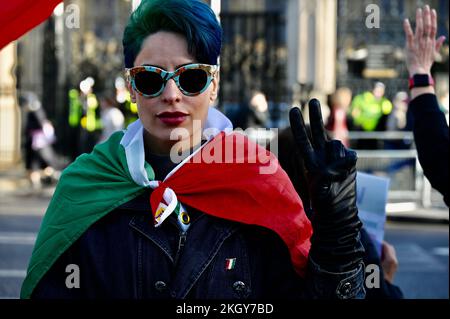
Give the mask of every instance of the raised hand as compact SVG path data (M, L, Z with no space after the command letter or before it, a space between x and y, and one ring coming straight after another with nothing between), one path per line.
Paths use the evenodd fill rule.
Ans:
M308 186L314 210L325 204L330 204L337 193L339 186L343 180L349 179L354 181L356 174L355 166L358 157L354 151L346 149L340 141L336 140L328 140L323 123L319 101L313 98L309 103L310 124L312 135L312 141L309 139L301 112L298 108L293 108L290 112L290 121L291 127L297 146L304 161L307 172Z
M312 135L312 141L308 136L302 115L298 108L292 108L289 115L291 128L299 151L305 163L309 194L314 214L312 220L313 230L312 245L310 255L314 261L329 271L348 271L361 262L364 251L359 240L359 231L362 225L357 215L358 211L356 205L356 167L357 156L355 152L345 148L341 142L336 140L329 140L326 135L321 115L320 104L317 99L312 99L309 103L310 124Z
M435 9L431 10L427 4L422 11L421 7L416 10L416 21L415 32L413 32L409 20L405 18L403 25L406 37L405 54L406 52L406 65L410 76L417 74L430 74L431 68L434 62L435 58L445 40L445 36L442 36L436 39L437 29L437 17Z

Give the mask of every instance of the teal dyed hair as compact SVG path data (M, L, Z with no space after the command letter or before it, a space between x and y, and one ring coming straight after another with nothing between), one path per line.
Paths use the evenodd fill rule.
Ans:
M132 14L125 29L123 39L123 43L125 62L125 67L129 68L132 67L146 37L159 31L168 31L178 33L184 36L187 40L189 53L195 57L199 63L213 64L217 64L221 49L222 35L222 29L212 9L205 3L200 0L142 0L141 4Z

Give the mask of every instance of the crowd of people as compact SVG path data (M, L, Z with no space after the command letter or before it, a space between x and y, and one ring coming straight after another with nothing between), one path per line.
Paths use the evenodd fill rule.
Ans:
M58 180L61 171L81 154L91 152L95 145L104 142L115 132L123 129L137 119L137 110L129 98L129 93L125 88L120 86L120 80L115 92L104 92L97 94L93 92L94 80L89 77L80 83L80 87L69 90L68 97L68 112L67 123L64 123L64 128L69 130L68 138L64 142L68 144L70 150L69 159L65 159L62 155L55 151L55 145L59 140L53 124L48 118L37 95L32 92L21 92L19 99L23 121L23 148L26 168L30 185L35 190L39 190L45 185L54 185Z
M413 128L411 115L407 112L410 99L406 91L399 91L393 95L392 102L385 94L386 86L382 81L374 80L372 90L361 92L354 95L351 89L347 87L339 87L331 94L327 98L321 106L324 119L325 127L332 137L341 141L345 146L357 149L371 150L382 149L411 149L413 141L401 138L384 138L383 132L412 132ZM238 111L230 112L230 118L235 126L244 130L249 127L256 128L268 128L270 112L267 106L267 97L261 91L255 91L248 102L241 106ZM379 138L349 139L349 132L379 132ZM444 92L438 100L440 110L448 117L448 92ZM306 102L302 107L304 115L308 113L308 106Z

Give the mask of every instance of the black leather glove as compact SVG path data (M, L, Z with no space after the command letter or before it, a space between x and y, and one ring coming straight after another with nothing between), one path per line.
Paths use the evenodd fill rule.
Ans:
M324 269L331 272L346 272L354 269L361 263L364 252L359 233L362 224L358 217L358 210L356 204L356 167L357 156L355 152L345 148L341 142L336 140L328 140L324 128L319 101L313 98L309 103L310 124L312 136L312 145L307 134L301 111L297 108L292 108L289 115L291 128L298 148L305 164L310 204L314 212L311 220L313 228L313 235L311 239L311 245L310 256L314 262Z

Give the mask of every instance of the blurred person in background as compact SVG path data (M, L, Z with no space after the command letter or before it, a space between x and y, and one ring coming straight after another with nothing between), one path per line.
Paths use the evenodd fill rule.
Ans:
M393 110L388 116L386 123L387 131L394 132L408 132L412 131L411 123L411 119L407 112L409 99L407 92L401 91L397 92L393 100ZM405 159L393 160L384 170L390 175L391 175L408 166L413 167L416 163L416 158L407 158ZM395 150L403 150L412 148L413 141L409 139L400 138L398 139L388 139L384 141L384 149Z
M388 116L386 123L386 127L387 131L403 131L408 129L407 124L407 117L408 99L408 95L405 91L401 91L395 94L393 101L393 110Z
M351 118L352 116L353 129L366 132L381 131L385 131L386 127L385 126L387 117L391 112L393 107L391 101L384 96L385 92L385 84L379 81L374 83L372 91L367 91L355 96L351 104L350 112ZM358 140L356 148L361 149L379 149L378 141L375 139L363 139L359 141Z
M253 91L250 98L248 107L247 122L247 127L258 128L265 128L267 123L269 113L268 110L268 103L265 94L260 91Z
M378 131L385 131L385 119L391 112L393 107L391 101L384 96L385 92L385 84L379 81L374 83L373 90L364 92L355 96L352 101L350 110L354 123L355 127L367 132Z
M124 128L125 119L123 114L116 105L115 99L105 94L99 98L101 113L102 132L98 142L99 143L106 141L114 132L121 130Z
M102 127L100 115L99 101L94 90L95 81L92 77L88 77L80 82L80 99L82 107L82 115L80 119L80 151L82 153L89 153L97 143L100 137Z
M415 30L413 31L408 18L403 23L406 40L405 48L406 54L405 62L409 75L410 100L408 111L412 118L412 124L415 142L418 154L418 158L425 174L432 186L441 193L447 206L450 202L449 195L449 127L444 114L439 106L438 100L435 94L434 83L431 71L435 58L445 40L444 36L437 37L437 13L427 5L423 9L418 8L416 12Z
M126 81L121 77L117 77L115 80L116 97L116 101L119 105L119 109L124 116L124 128L138 119L138 109L136 104L131 100L131 96L129 91L126 85Z
M57 178L54 165L55 155L52 146L56 140L54 128L50 121L48 120L44 110L36 94L32 92L23 92L19 97L19 104L22 108L24 113L25 157L25 165L30 183L33 189L40 189L43 183L51 183L53 179Z
M339 140L347 147L349 147L348 131L348 116L351 100L352 102L352 93L350 89L346 87L341 87L336 90L330 97L330 116L328 120L326 125L326 129L331 133L332 138Z
M68 143L70 152L70 158L73 162L82 152L80 143L81 143L80 135L81 137L81 119L83 115L83 105L81 99L81 91L77 88L71 88L68 93L68 101L69 107L68 114L68 118L69 130L68 128L69 135L67 143Z
M393 101L393 110L388 116L386 123L386 127L387 131L396 132L408 132L412 131L411 123L411 119L407 112L408 108L409 98L407 92L401 91L395 94ZM412 141L404 139L397 140L389 140L385 141L385 149L410 149L412 145Z
M238 103L228 104L224 109L225 114L230 120L235 128L239 128L245 130L248 128L265 128L267 124L269 116L268 106L268 102L266 98L265 94L260 91L255 90L250 92L244 102Z

